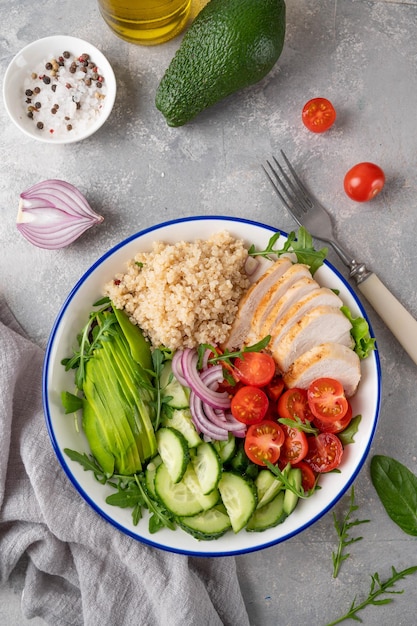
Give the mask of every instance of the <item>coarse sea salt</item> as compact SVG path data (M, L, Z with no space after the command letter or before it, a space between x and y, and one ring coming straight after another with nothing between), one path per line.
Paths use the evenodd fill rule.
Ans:
M83 135L102 112L107 91L104 76L100 74L99 68L94 64L94 60L84 53L77 57L66 51L61 55L55 58L53 55L38 66L28 75L24 82L24 95L27 114L33 121L40 133L47 133L53 138L62 139L70 133L74 135Z

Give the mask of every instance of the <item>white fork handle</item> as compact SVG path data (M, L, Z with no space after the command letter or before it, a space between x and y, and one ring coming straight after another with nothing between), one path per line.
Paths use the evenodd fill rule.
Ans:
M413 361L417 364L417 322L374 273L371 273L368 278L358 284L358 288L367 299L394 335Z

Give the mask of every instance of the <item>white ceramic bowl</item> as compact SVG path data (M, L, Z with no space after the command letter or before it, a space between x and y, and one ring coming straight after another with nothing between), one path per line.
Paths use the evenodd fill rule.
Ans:
M3 96L5 107L11 119L19 129L32 138L45 143L56 144L63 144L76 142L92 135L104 124L112 110L116 95L116 80L112 67L104 55L93 45L76 37L56 35L37 40L29 44L24 48L13 58L6 71L3 83ZM57 58L65 51L69 51L75 58L84 53L88 54L104 78L102 93L107 95L100 101L102 109L86 124L77 122L77 116L73 117L73 127L71 131L51 133L46 122L43 130L38 129L36 120L42 120L41 111L35 114L35 119L28 118L28 105L25 94L25 85L30 78L31 74L53 58ZM53 98L46 93L47 85L43 93L44 97ZM46 120L49 113L50 107L44 113ZM68 90L69 97L75 92ZM35 102L34 96L29 106Z
M203 239L222 230L226 230L249 245L254 243L258 249L264 249L275 229L260 223L224 217L195 217L161 224L134 235L119 244L102 256L85 274L74 287L67 298L57 318L51 333L46 352L43 379L44 406L47 425L53 446L60 463L74 486L93 509L121 531L152 546L180 553L207 556L233 555L262 549L283 541L306 529L330 510L351 485L365 461L376 429L380 407L381 387L380 366L377 350L362 363L362 378L358 391L352 399L354 415L361 413L362 417L354 444L346 446L340 473L322 474L320 481L321 489L308 499L299 501L295 510L282 524L261 533L240 532L235 536L231 531L216 541L199 542L180 529L173 531L164 529L152 535L148 530L148 518L144 517L136 527L131 522L131 511L107 505L104 498L115 490L97 483L91 472L85 472L81 466L68 458L62 450L67 447L88 454L88 446L82 433L76 432L73 420L64 415L59 396L63 390L72 390L74 385L73 372L65 372L60 360L72 354L77 335L86 322L93 303L101 297L104 284L125 268L125 263L139 251L149 251L155 239L170 243L182 240ZM326 262L315 274L315 278L323 285L339 290L342 298L354 315L367 316L352 289L335 268Z

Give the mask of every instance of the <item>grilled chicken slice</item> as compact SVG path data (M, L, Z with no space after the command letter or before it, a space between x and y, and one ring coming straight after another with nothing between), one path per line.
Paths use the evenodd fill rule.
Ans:
M281 339L289 329L306 315L311 310L320 306L327 306L334 307L338 309L343 306L343 302L335 292L325 287L319 287L296 302L288 309L283 316L275 320L272 327L268 328L265 326L263 330L267 331L266 335L271 334L271 346L279 343Z
M319 343L335 342L350 347L354 344L350 332L352 327L350 322L337 306L321 305L311 309L295 322L289 325L285 331L277 336L273 335L268 348L271 352L280 370L285 373L291 365L299 356Z
M249 344L261 340L265 335L261 336L261 329L267 317L274 306L294 283L302 278L311 278L311 274L308 265L297 263L292 265L284 273L268 290L263 297L258 303L255 309L251 322L251 326L247 342Z
M287 290L276 302L264 320L259 331L259 336L263 337L269 334L274 325L278 323L280 319L284 316L291 306L312 292L320 289L319 284L311 277L304 277L298 280L292 285Z
M252 318L256 308L270 287L276 283L280 278L292 265L292 261L286 257L281 257L257 280L251 286L241 300L239 305L239 309L228 338L223 347L228 349L239 348L245 344L250 328Z
M359 384L361 376L360 365L360 360L357 354L349 347L336 343L322 343L305 352L295 360L284 375L283 378L287 387L292 388L296 387L307 389L312 382L317 379L323 377L330 377L339 381L343 385L346 396L350 397L354 395Z

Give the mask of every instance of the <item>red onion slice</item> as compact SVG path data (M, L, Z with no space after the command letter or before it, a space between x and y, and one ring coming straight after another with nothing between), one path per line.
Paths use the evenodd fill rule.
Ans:
M205 415L203 407L203 402L195 393L191 392L190 397L190 409L193 422L198 431L214 440L228 440L228 431L223 428L220 428L210 422Z
M226 409L230 407L230 400L227 392L218 392L211 389L202 381L200 374L197 369L198 357L196 350L188 348L182 352L181 363L183 375L188 385L203 402L215 408Z
M217 411L208 405L202 407L206 417L210 422L216 426L225 430L235 432L235 431L246 430L245 426L231 415L232 419L226 419L225 413L221 412L217 413Z
M177 350L174 355L172 361L172 371L175 377L182 386L188 386L187 382L183 375L182 364L181 365L182 357L182 351Z

